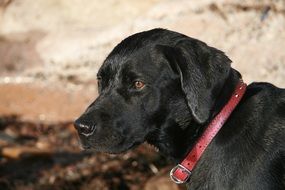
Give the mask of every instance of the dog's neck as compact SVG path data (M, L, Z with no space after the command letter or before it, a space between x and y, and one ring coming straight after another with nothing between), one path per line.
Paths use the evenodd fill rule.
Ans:
M160 152L170 159L176 163L179 163L187 154L192 148L193 144L196 142L199 137L203 132L205 128L208 124L220 111L228 101L234 91L235 88L240 79L241 75L236 70L232 69L231 70L228 78L224 84L220 93L216 98L215 105L212 111L211 117L209 119L207 123L203 124L199 124L189 117L190 111L186 110L180 113L184 119L180 119L184 122L175 121L171 121L167 122L167 126L164 126L160 129L163 129L162 133L155 139L147 141L152 144L158 148Z

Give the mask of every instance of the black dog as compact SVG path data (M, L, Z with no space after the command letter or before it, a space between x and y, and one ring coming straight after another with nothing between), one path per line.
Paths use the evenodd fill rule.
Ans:
M172 31L161 29L152 30L135 34L125 39L113 49L104 62L98 73L98 81L99 97L90 105L82 116L75 122L83 147L89 149L111 153L120 153L128 150L146 141L155 146L165 155L177 163L184 159L208 124L226 104L233 92L241 77L239 72L230 67L231 60L222 52L200 41ZM188 189L230 190L234 189L247 190L262 190L266 189L285 190L285 90L276 87L268 83L253 83L248 86L244 96L227 121L208 147L194 169L188 184Z

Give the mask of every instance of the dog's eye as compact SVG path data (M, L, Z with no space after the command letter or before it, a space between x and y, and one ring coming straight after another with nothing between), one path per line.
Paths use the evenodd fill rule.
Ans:
M135 81L134 84L134 88L138 90L143 89L145 85L145 83L141 81Z
M102 77L100 76L99 77L98 75L97 80L99 84L102 80Z
M101 88L102 77L98 76L97 79L97 83L99 92L100 94Z

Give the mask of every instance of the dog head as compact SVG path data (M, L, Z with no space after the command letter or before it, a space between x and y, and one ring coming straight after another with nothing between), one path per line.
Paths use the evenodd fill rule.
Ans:
M172 31L161 29L155 29L149 31L138 33L127 38L115 47L106 59L98 72L98 84L99 96L75 122L75 126L78 131L83 147L105 152L114 153L118 153L123 152L145 141L157 141L164 136L167 130L174 133L178 130L183 130L186 128L191 128L191 123L203 124L208 120L211 114L216 98L219 94L230 71L230 61L224 53L214 48L208 46L204 43L200 41Z

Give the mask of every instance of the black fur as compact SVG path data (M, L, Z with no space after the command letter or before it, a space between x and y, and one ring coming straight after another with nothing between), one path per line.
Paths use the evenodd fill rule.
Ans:
M156 29L138 33L127 38L117 45L104 62L98 73L99 87L99 96L75 123L84 148L111 153L120 153L128 150L146 141L158 147L160 152L177 163L182 160L209 122L227 102L240 78L240 73L230 67L231 60L222 52L200 41L172 31L161 29ZM285 190L285 90L276 87L268 83L253 83L248 86L245 95L228 120L206 150L192 173L191 179L187 185L189 189L230 190L234 189L255 190L263 190L268 189ZM134 81L142 81L146 84L143 89L137 90L134 86Z

